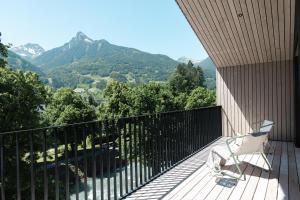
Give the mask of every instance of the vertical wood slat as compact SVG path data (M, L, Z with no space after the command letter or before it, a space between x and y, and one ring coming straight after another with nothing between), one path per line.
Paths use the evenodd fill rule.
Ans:
M180 8L206 50L218 67L226 67L240 65L288 60L292 60L292 48L294 44L294 27L295 5L295 0L202 0L176 0Z
M217 53L214 53L214 47L210 45L210 41L204 33L202 28L201 26L197 26L197 23L191 15L193 13L189 13L192 12L189 10L187 5L182 0L178 0L175 2L177 2L180 8L184 14L187 20L196 34L199 39L204 47L207 51L208 54L212 59L217 66L222 65L222 63Z
M212 3L215 3L208 0L201 2L198 3L205 9L203 10L199 10L200 12L204 11L205 12L206 10L206 15L210 17L208 18L211 18L211 23L212 21L214 25L213 28L217 33L217 37L221 40L220 45L221 50L227 58L228 60L229 61L225 63L231 62L231 63L235 61L235 59L231 53L230 52L229 53L230 49L228 49L228 40L223 33L221 21L219 17L221 16L215 14L216 11L213 8Z
M292 109L293 98L292 82L290 81L292 78L292 61L287 61L283 62L276 62L253 65L219 68L217 74L217 85L218 105L222 106L224 112L223 127L223 136L231 136L230 125L235 132L247 133L249 129L257 129L260 125L250 125L265 119L273 120L275 124L274 130L270 133L270 139L288 141L293 141L295 135L293 119L294 109Z

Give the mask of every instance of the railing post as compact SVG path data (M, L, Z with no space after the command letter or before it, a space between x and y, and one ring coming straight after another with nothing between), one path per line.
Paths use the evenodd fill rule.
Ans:
M4 169L5 164L4 161L5 161L4 154L4 148L3 137L5 136L1 135L0 136L0 168L1 184L1 199L4 200L5 200L5 181L4 176L5 172L4 171L5 167Z
M33 135L32 131L30 131L29 136L30 153L30 168L31 182L30 180L31 184L31 200L35 200L35 159L33 145Z

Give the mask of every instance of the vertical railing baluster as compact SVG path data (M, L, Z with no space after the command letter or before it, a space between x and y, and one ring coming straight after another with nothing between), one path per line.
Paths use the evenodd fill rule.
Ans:
M127 195L128 192L128 164L127 153L128 155L127 148L127 122L125 119L123 122L124 131L123 135L124 134L123 138L124 140L124 151L125 167L125 191Z
M78 143L77 134L78 130L77 132L77 127L74 127L73 125L72 129L74 132L74 142L75 150L74 154L75 158L75 184L76 196L76 200L79 200L79 175L78 171L79 173L78 162Z
M29 133L29 137L30 153L30 170L31 182L30 186L31 184L31 200L35 200L35 159L33 145L33 134L31 130Z
M148 181L147 180L147 157L146 142L146 133L145 129L146 131L145 125L146 117L141 118L143 119L142 122L142 131L143 147L143 156L144 160L143 162L144 166L143 164L144 168L144 182Z
M129 152L130 156L129 154L130 164L130 187L132 191L133 189L133 170L132 155L132 131L131 124L132 122L130 118L129 121L129 132L128 130L129 134L129 150L130 154Z
M54 131L54 145L55 167L55 199L58 200L59 200L59 178L58 161L58 141L57 134L58 136L57 128L55 128Z
M182 120L180 124L177 124L176 117L173 117L172 123L176 130L176 134L175 139L176 137L175 146L174 148L176 149L175 152L175 163L177 163L180 157L183 157L184 153L184 147L186 139L184 132L185 124L184 111L181 113L178 112L177 114ZM179 147L180 148L177 148L175 147Z
M116 200L117 198L117 186L116 173L117 175L116 170L116 158L117 156L115 152L116 152L116 142L117 136L116 138L117 133L116 135L117 127L116 122L114 119L112 123L113 127L113 174L114 178L113 176L114 188L114 199Z
M70 199L69 188L69 163L68 146L68 131L69 133L68 127L65 127L64 130L64 139L65 145L64 143L65 149L64 148L65 152L65 185L66 191L65 195L67 200Z
M222 135L222 108L223 107L219 106L217 108L217 114L218 118L217 116L218 120L217 119L218 131L217 129L218 133L217 137L221 137Z
M173 133L173 165L177 162L177 160L178 156L182 154L183 152L182 146L177 144L177 141L180 135L183 123L182 118L182 116L178 113L174 113L174 116L172 116L171 121ZM174 119L180 120L178 121L176 122L178 123L174 123ZM184 138L181 138L182 142L184 141Z
M146 142L147 146L146 150L147 160L147 164L148 178L150 181L151 175L151 167L150 169L151 165L151 140L152 142L151 137L151 131L149 130L150 128L150 117L148 116L146 116L146 125L147 129L146 127L147 134L146 132L147 136L147 144Z
M47 167L47 151L46 132L48 130L44 130L43 133L43 164L44 168L43 166L44 183L44 198L45 200L48 199L48 184Z
M161 171L160 150L160 129L159 118L159 114L155 114L156 117L155 118L156 136L156 149L157 161L156 159L158 173L162 172Z
M164 141L165 139L164 146L165 144L164 151L164 155L165 169L168 169L168 140L167 136L168 134L168 130L167 126L168 122L167 120L168 114L166 114L164 118L164 124L163 122L164 130L164 139L165 137Z
M172 121L172 117L170 114L169 116L168 122L169 126L169 141L170 139L169 143L170 145L168 146L170 146L169 150L170 166L172 166L174 161L174 156L173 152L174 148L173 149L174 143L173 145L174 137L174 132L173 127L171 121Z
M165 126L166 142L166 168L168 169L170 165L169 166L170 159L169 154L170 150L170 146L169 131L170 131L169 126L170 128L169 123L169 114L167 114L165 120L166 120L164 126Z
M158 160L158 169L159 169L158 173L162 172L161 171L162 164L161 153L161 141L162 143L161 138L162 140L161 134L162 136L161 127L161 115L159 114L157 114L156 126L157 128L157 144Z
M151 118L151 136L152 142L151 146L152 150L151 154L152 162L152 172L151 176L153 177L155 174L155 152L154 154L155 150L154 148L155 144L155 133L154 122L154 118L153 116L155 115L152 115Z
M93 192L92 190L93 196L93 200L96 200L97 196L96 198L96 164L95 147L95 131L93 126L95 125L93 124L89 124L90 126L89 130L91 131L91 137L92 153L92 184Z
M198 149L198 145L197 147L198 143L198 140L197 142L198 137L197 128L197 124L198 122L196 120L196 108L193 112L193 119L191 125L192 123L192 130L194 134L194 139L193 137L194 143L194 148L196 152Z
M103 160L104 162L103 149L103 123L99 122L99 135L100 151L100 188L101 200L105 199L104 198L104 185L103 168Z
M0 171L1 181L1 199L4 200L5 200L5 184L4 173L5 175L4 168L5 164L4 163L5 159L4 158L4 146L3 139L6 136L0 135L0 161L1 163L0 167L1 173Z
M127 121L125 120L122 122L124 123L123 128L124 126L124 151L125 165L126 163L125 168L125 191L127 195L128 192L128 169L127 171L128 167L128 163L127 154L128 154L127 149Z
M84 159L84 194L85 200L89 199L88 198L88 193L87 195L88 190L87 179L87 154L86 150L87 152L86 139L86 128L83 124L82 126L83 142Z
M111 198L110 187L110 176L111 176L110 172L110 168L111 162L110 164L111 159L110 154L110 143L109 138L110 140L109 126L109 122L107 121L105 121L104 125L106 136L106 146L107 150L106 148L108 154L107 157L108 161L107 162L107 169L106 167L107 171L107 198L109 199Z
M140 185L144 184L143 183L143 177L142 170L143 172L142 168L143 170L142 165L143 167L142 158L142 132L141 134L142 126L141 128L142 122L141 124L142 117L139 117L138 120L138 137L139 143L138 141L139 146L138 144L139 150L139 165L140 181Z
M135 171L135 187L138 187L138 176L137 172L138 174L137 166L138 168L137 163L137 159L138 155L137 150L137 135L136 124L137 120L134 116L133 120L134 132L134 144L133 142L134 148L134 159L135 165L134 169L135 167L134 173Z
M209 140L210 143L212 140L212 124L209 122L211 122L212 112L211 114L211 109L210 108L206 110L208 110L208 124L207 122L208 126Z
M20 178L20 162L19 158L20 160L19 151L19 134L17 131L16 136L16 142L15 140L16 144L16 175L17 185L16 183L17 191L17 199L20 200L21 200L21 193Z
M122 125L123 125L121 120L118 120L117 125L118 137L119 145L118 149L119 147L119 180L120 184L119 182L120 197L124 196L123 195L123 178L122 171L123 167L122 160ZM124 142L125 144L125 141Z
M200 124L201 124L199 116L199 110L196 110L196 128L197 132L196 130L197 134L197 145L198 149L201 148L201 137Z
M203 113L202 111L200 115L200 111L198 115L199 117L198 121L199 123L199 129L200 139L200 143L201 149L204 145L203 146L204 142L204 130L203 132L204 126L204 122L203 117L204 119Z

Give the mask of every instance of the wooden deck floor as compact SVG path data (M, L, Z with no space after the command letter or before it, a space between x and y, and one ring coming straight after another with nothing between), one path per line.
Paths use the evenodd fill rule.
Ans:
M269 173L262 157L257 155L248 155L239 158L244 161L241 167L246 176L246 181L236 181L228 177L213 177L204 163L208 155L209 150L214 146L222 143L226 140L222 138L169 171L126 198L127 199L162 199L166 200L173 199L207 199L211 200L216 199L258 199L268 199L272 200L277 199L300 199L300 149L295 147L293 143L285 142L272 141L271 145L273 148L267 156L268 159L272 165L273 170ZM230 160L223 168L230 173L236 173L235 169Z

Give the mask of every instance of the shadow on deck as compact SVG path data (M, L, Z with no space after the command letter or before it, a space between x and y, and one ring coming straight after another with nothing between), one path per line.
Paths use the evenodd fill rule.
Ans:
M212 177L205 163L210 149L214 146L225 142L225 138L221 138L204 149L172 169L157 178L148 184L127 197L126 199L191 199L248 199L297 199L300 195L299 185L300 181L300 149L295 147L293 143L288 142L270 141L274 149L267 157L272 165L273 170L269 172L262 158L258 155L248 155L239 157L243 162L240 167L244 172L246 176L246 181L238 181L225 177ZM232 173L236 173L235 169L230 160L224 168Z

